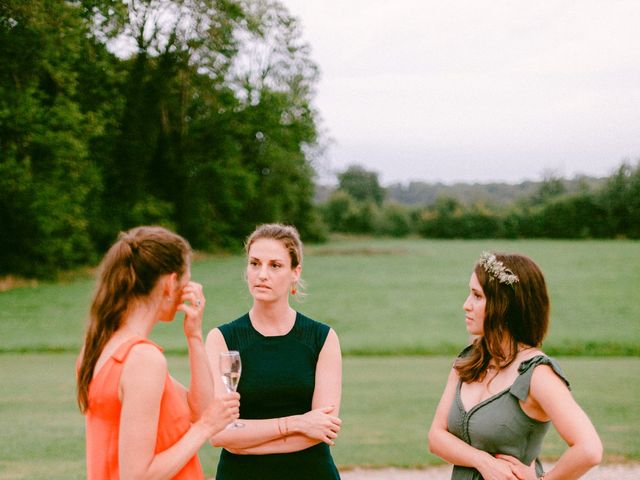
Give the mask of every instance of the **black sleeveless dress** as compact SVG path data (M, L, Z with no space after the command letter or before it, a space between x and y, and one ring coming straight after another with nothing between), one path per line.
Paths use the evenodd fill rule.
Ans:
M295 322L290 332L281 336L265 337L253 328L248 314L219 327L229 350L239 350L242 362L242 372L238 388L241 395L240 419L264 419L303 414L311 410L315 381L316 362L329 332L329 327L297 312ZM340 478L327 444L321 443L301 451L283 454L253 455L237 455L222 449L215 480L285 480L292 479L335 480Z

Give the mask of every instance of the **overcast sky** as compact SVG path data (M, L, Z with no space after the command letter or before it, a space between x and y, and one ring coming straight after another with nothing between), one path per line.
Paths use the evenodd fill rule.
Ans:
M354 163L378 172L382 183L415 181L472 182L539 180L549 171L566 178L579 174L607 176L626 159L635 163L640 157L640 0L538 0L534 2L507 0L281 0L302 23L305 40L312 46L312 57L322 70L315 103L332 143L323 162L324 179Z

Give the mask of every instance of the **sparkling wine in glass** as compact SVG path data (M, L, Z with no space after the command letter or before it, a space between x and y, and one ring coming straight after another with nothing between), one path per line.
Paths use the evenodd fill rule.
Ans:
M239 382L242 368L240 355L238 351L230 351L220 353L219 367L222 380L228 392L235 392ZM237 428L244 427L244 424L235 421L226 428Z

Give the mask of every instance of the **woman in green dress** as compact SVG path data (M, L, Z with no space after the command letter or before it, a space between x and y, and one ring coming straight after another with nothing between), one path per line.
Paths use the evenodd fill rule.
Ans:
M602 460L602 445L596 431L588 417L571 395L568 382L555 359L546 356L540 349L549 321L549 300L543 274L532 260L524 255L483 253L472 274L469 285L470 292L463 306L467 331L476 338L455 361L429 431L429 450L454 465L451 479L457 480L564 480L577 479ZM552 469L545 473L538 459L543 439L551 422L568 446Z
M215 480L286 479L336 480L340 478L329 449L333 445L340 429L339 411L341 396L341 354L338 338L334 330L295 311L289 304L289 294L297 295L301 282L302 260L302 245L295 227L278 224L267 224L259 227L248 238L246 244L247 257L246 278L253 303L249 312L237 319L212 330L206 340L206 349L214 379L216 392L224 392L224 387L219 372L219 354L233 349L240 352L243 367L237 390L241 394L240 417L241 428L226 429L212 438L212 445L223 447Z

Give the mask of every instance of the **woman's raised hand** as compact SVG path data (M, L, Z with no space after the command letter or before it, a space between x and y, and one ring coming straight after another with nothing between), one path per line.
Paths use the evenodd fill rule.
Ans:
M184 329L186 337L197 337L202 338L202 321L206 301L203 292L202 285L198 283L190 281L183 289L181 295L181 302L177 309L185 313L184 324Z
M340 430L341 423L341 419L330 414L335 408L333 405L312 410L302 415L292 417L295 419L293 427L295 431L301 433L310 438L321 441L331 446L335 445L334 441L337 437Z

